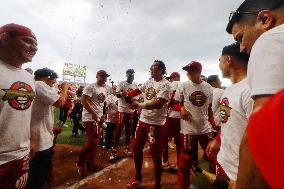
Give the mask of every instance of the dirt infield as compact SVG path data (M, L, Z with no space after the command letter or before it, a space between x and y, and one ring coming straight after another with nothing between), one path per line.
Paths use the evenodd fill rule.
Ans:
M80 151L80 147L76 146L69 145L63 144L57 144L55 147L55 152L53 161L54 163L54 180L46 185L44 189L54 189L71 188L82 189L80 188L89 189L93 188L100 189L126 189L126 183L134 176L135 172L134 164L132 157L123 156L122 150L119 150L119 153L123 159L119 159L115 162L111 164L108 160L108 155L106 150L98 148L98 165L105 169L92 174L88 177L82 180L79 175L75 164L78 159ZM142 174L143 174L143 189L151 188L153 184L153 170L152 159L147 149L144 153L144 158ZM162 179L162 188L169 189L176 189L176 174L167 172L163 172ZM169 150L170 160L172 164L175 164L175 150ZM206 188L204 187L199 187L199 189ZM200 153L200 158L202 155Z

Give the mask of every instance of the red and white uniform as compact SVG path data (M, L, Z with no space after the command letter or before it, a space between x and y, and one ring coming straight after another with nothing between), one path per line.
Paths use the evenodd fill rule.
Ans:
M144 103L150 102L155 99L160 98L166 99L167 101L169 100L169 96L170 84L166 79L162 79L161 81L157 82L153 79L150 79L139 88L143 93L145 93ZM149 110L143 109L141 113L140 121L153 125L158 125L160 126L165 124L167 112L167 105L165 104L161 109L157 109Z
M214 117L214 121L216 126L220 127L221 123L220 114L220 103L219 103L221 99L223 92L224 94L224 89L216 88L213 87L213 94L212 105L212 109Z
M212 104L213 91L211 86L207 83L202 81L200 84L196 84L191 81L186 81L188 82L181 83L179 88L175 97L175 101L176 100L180 102L182 99L184 102L184 106L187 111L189 111L192 116L192 120L188 121L181 119L181 132L182 134L199 135L205 134L211 132L211 126L208 120L208 110L209 104Z
M92 101L94 106L92 107L96 110L95 111L99 118L100 117L103 115L103 111L104 103L107 97L107 88L103 86L100 86L95 83L94 83L85 87L83 91L83 95L85 95L91 97L91 101ZM85 108L83 109L82 120L83 122L90 121L95 121L91 113L89 113Z
M108 109L107 121L112 123L116 123L116 116L118 109L118 104L117 106L118 99L115 95L112 94L108 95L108 96L106 100L106 105Z
M127 81L123 81L121 82L117 85L117 87L116 92L119 93L125 92L129 92L138 88L137 84L133 82L134 83L128 83ZM119 98L118 103L118 111L121 112L131 113L135 111L128 108L128 104L126 103L124 98Z
M116 148L118 144L120 138L124 127L125 126L126 141L125 144L127 147L130 143L130 139L132 131L133 123L134 110L129 109L124 97L120 97L122 98L118 98L118 112L116 118L116 123L117 123L115 131L114 140L114 145L113 143L114 148ZM133 90L137 89L137 87L136 83L129 83L126 81L121 81L117 86L116 92L118 93L129 92Z
M169 99L170 97L170 101L168 104L168 115L166 119L166 122L163 128L163 153L162 155L163 161L165 164L168 160L168 138L170 137L174 137L175 145L176 143L177 155L178 153L179 147L179 143L180 123L180 111L175 110L171 105L172 105L174 98L176 91L180 82L178 81L173 81L170 85L170 94Z
M6 188L21 188L25 186L28 174L28 165L29 159L28 157L30 149L30 129L31 107L35 94L35 87L34 80L28 72L22 69L11 66L0 60L0 136L1 140L0 145L0 179L1 187Z
M96 154L97 144L99 144L101 136L101 128L97 125L95 120L94 119L92 114L90 113L84 108L83 110L83 114L82 118L84 127L85 127L87 138L83 146L82 152L79 159L78 166L83 166L88 165L88 168L93 169L95 168ZM82 94L90 97L93 104L93 108L95 112L99 118L103 115L103 111L104 103L107 97L107 88L104 86L100 86L95 83L94 83L85 87Z
M170 107L168 110L168 117L175 118L181 119L180 118L180 111L177 111ZM178 86L180 82L178 81L173 81L170 86L170 97L174 94L172 93L176 93L178 88ZM174 99L175 94L173 97Z
M239 152L241 140L244 133L246 129L249 117L252 111L253 105L253 101L251 98L251 93L246 79L244 79L237 83L230 85L225 91L220 102L221 116L221 145L220 150L217 156L217 160L227 175L231 180L236 180L237 176L239 161Z
M155 186L159 189L162 169L161 155L162 151L162 127L166 120L167 108L166 104L160 109L156 109L150 110L142 109L141 116L135 133L135 137L133 141L133 150L136 172L135 180L142 181L142 176L141 169L142 171L143 153L143 149L147 139L150 143L150 153L152 157L154 165L155 177ZM139 88L141 92L145 93L144 103L148 103L151 102L159 97L168 101L169 99L170 84L164 77L161 81L157 82L153 79L150 79Z
M180 153L178 159L178 163L179 171L177 175L178 179L178 189L188 188L190 183L190 169L193 159L193 153L198 149L198 141L205 152L208 143L211 139L211 126L208 120L208 110L209 106L212 102L213 91L211 86L207 83L203 81L199 84L193 83L192 81L188 81L180 84L175 97L175 100L182 102L183 100L184 107L192 116L191 121L188 121L181 119L181 126L179 144L180 142Z

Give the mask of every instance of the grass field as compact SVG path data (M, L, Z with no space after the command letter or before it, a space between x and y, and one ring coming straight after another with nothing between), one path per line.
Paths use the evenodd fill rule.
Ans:
M61 144L68 144L81 146L84 142L86 138L86 136L85 134L81 135L79 135L75 138L76 137L71 137L72 133L72 131L73 123L72 123L70 118L67 118L66 124L70 127L66 128L64 128L60 135L59 134L56 143ZM54 110L54 120L55 122L58 121L59 115L59 110L60 109L56 108Z
M57 138L56 143L61 144L68 144L80 146L83 144L86 138L86 134L85 133L81 135L81 134L78 134L78 136L76 138L71 136L72 134L72 130L73 124L71 119L69 118L68 117L66 123L69 127L68 128L64 128L61 133ZM54 111L54 122L55 124L57 120L58 122L59 116L59 111L61 111L57 108L55 108ZM119 145L124 143L125 141L125 131L123 131L121 141L120 139ZM80 133L80 131L78 132Z

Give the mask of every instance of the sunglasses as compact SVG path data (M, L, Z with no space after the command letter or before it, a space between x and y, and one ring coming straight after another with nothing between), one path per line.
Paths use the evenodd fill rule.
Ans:
M242 15L247 14L254 15L258 15L259 12L247 11L231 11L229 18L229 22L231 22L231 20L238 20L240 19Z

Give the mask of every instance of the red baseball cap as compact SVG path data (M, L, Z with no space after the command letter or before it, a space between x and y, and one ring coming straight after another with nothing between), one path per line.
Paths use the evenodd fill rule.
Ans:
M22 25L11 23L9 24L7 24L0 27L0 34L5 33L6 33L10 36L12 37L21 36L28 36L34 38L36 41L36 37L34 33L28 28Z
M194 70L198 71L202 71L202 64L199 62L195 61L191 61L191 62L182 68L183 70L187 71Z
M180 74L177 72L172 72L169 77L172 78L176 77L180 77Z
M98 75L109 77L110 75L104 70L100 70L97 72L97 76Z

